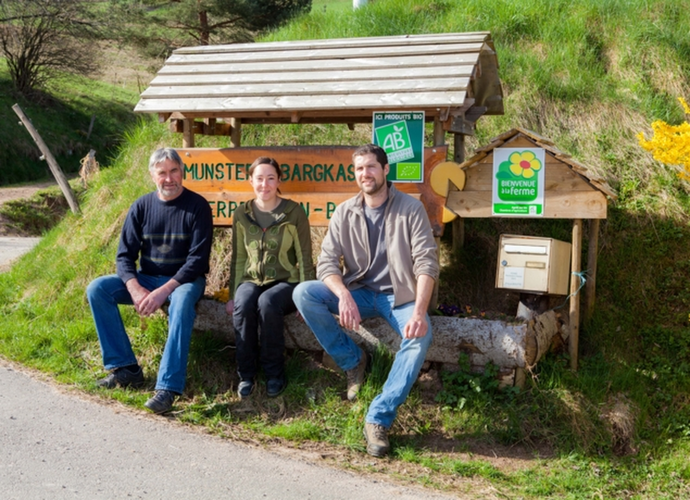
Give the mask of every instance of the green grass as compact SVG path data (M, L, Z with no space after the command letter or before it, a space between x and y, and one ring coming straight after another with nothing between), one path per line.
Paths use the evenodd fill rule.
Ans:
M553 352L539 363L525 389L517 394L498 393L480 376L459 376L448 386L467 401L460 407L449 398L436 403L418 386L401 410L392 433L392 458L377 462L364 457L361 428L366 408L382 384L391 356L376 352L374 369L356 404L343 402L344 375L325 369L306 353L289 352L288 373L291 382L283 397L271 402L260 393L248 404L235 396L234 354L222 339L204 335L195 336L190 354L188 387L175 415L182 421L205 426L220 435L313 450L337 450L336 464L356 470L382 472L432 487L462 493L469 479L507 498L686 498L690 492L690 291L690 229L688 184L640 150L634 136L656 118L676 123L684 118L675 97L690 97L690 19L681 0L536 1L468 2L380 0L354 12L344 1L339 10L315 2L313 12L265 38L274 40L490 30L496 43L507 114L482 118L469 148L487 144L491 137L519 125L543 134L611 184L619 195L601 228L597 284L597 307L591 322L581 326L580 370L571 373L566 354ZM69 215L28 255L0 278L0 354L51 374L60 381L138 407L146 400L147 392L98 390L94 381L103 374L98 344L83 290L93 277L114 271L114 256L122 220L131 201L149 189L145 174L146 157L158 145L180 145L182 140L151 119L134 123L127 114L108 137L122 148L100 162L105 169L81 196L83 216ZM515 299L493 289L498 235L505 233L541 235L570 240L570 221L467 220L465 246L457 255L450 255L441 275L440 302L484 310L510 311ZM243 145L361 144L371 136L368 127L358 126L354 133L339 125L243 126ZM74 108L79 123L88 122L96 105L113 113L105 101L126 102L127 96L93 81L55 83L59 110ZM165 320L159 316L142 322L129 308L123 308L126 325L152 388L165 332ZM217 229L213 262L223 262L229 232ZM38 107L26 112L47 125L63 113ZM226 138L199 137L198 147L227 147ZM19 140L2 132L14 119L0 120L0 141ZM622 423L611 417L620 404L630 419ZM224 269L213 269L213 282L221 283ZM445 256L450 253L450 234L442 239ZM100 98L85 98L91 88L99 89Z

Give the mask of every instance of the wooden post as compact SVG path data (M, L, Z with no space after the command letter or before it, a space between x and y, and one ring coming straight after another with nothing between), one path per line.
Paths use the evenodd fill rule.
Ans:
M585 324L592 318L594 308L596 291L597 255L598 257L598 240L600 223L600 219L589 219L588 249L587 280L585 286L585 301L583 315L583 320Z
M79 214L80 210L75 196L70 186L59 165L38 132L18 104L15 104L12 108L19 117L22 123L26 128L39 148L42 154L42 159L46 160L53 175L61 189L63 194L67 200L71 210L75 214Z
M441 146L445 145L445 134L440 117L434 117L434 130L433 132L434 146ZM436 310L438 305L439 286L439 282L437 279L435 285L428 309L430 312ZM437 247L437 257L440 257L440 238L435 236L435 240Z
M569 309L570 325L569 344L570 366L573 371L577 371L578 363L579 329L579 317L580 309L579 304L580 300L579 293L576 293L580 285L580 278L574 274L571 274L570 289L570 305ZM573 220L572 237L571 273L580 273L581 267L582 219Z
M194 125L194 120L185 118L183 121L183 148L195 148L194 133L193 127Z
M436 116L434 119L434 146L443 146L445 143L445 129L444 131L440 117Z
M230 138L231 142L230 147L241 147L241 119L235 118L231 118L230 122L231 128L231 136Z
M455 254L464 246L464 221L461 217L457 217L452 222L452 253ZM465 153L464 134L456 134L454 136L454 162L460 164L465 161Z

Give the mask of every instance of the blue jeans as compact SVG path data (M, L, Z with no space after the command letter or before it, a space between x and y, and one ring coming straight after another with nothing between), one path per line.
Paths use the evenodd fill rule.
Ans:
M264 287L244 281L237 289L234 295L233 319L236 336L237 354L236 352L237 369L241 380L250 380L255 378L258 370L257 361L259 361L267 379L284 378L284 351L285 347L284 330L284 316L296 310L291 296L296 284L284 282L278 282Z
M390 428L396 416L398 407L404 402L417 378L432 340L431 326L428 315L426 319L430 329L423 338L403 339L403 330L405 325L411 317L414 309L414 301L395 307L393 294L377 293L364 288L360 288L351 292L362 318L382 317L402 337L402 342L381 393L372 401L365 419L367 423L374 423ZM362 356L362 351L340 326L338 321L333 315L338 313L339 300L322 281L307 281L298 285L293 294L293 299L302 316L326 352L331 356L341 369L347 371L357 366Z
M196 316L195 305L202 296L205 288L205 277L201 276L192 282L183 284L173 291L169 298L168 322L169 326L168 336L160 364L155 390L168 390L181 395L185 386L188 354L194 320ZM108 275L97 278L89 284L86 291L100 343L105 369L110 370L137 363L118 308L118 304L132 305L133 301L120 277L116 275ZM138 273L138 281L143 287L151 291L165 284L171 277L153 276Z

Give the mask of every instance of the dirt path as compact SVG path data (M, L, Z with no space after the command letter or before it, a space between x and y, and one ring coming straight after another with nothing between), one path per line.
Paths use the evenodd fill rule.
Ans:
M28 198L32 196L38 191L45 188L56 185L56 181L46 181L37 183L10 187L0 187L0 207L6 202L15 200ZM20 237L23 236L12 229L13 228L7 226L6 221L0 213L0 236L7 237Z
M56 181L47 181L45 182L21 186L5 187L0 187L0 205L8 201L30 197L38 191L51 186L56 185Z

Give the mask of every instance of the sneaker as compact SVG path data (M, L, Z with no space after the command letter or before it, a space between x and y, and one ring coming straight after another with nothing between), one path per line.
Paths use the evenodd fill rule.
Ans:
M157 414L162 414L171 410L176 396L174 392L166 390L157 390L154 396L147 401L144 406L154 413Z
M97 384L101 387L109 389L112 389L118 386L125 388L130 386L136 388L140 388L144 385L145 381L142 368L139 365L137 371L131 371L123 367L115 369L106 377L98 381Z
M286 389L287 385L287 381L284 376L279 378L274 378L268 379L266 386L267 392L267 397L275 397L279 395Z
M380 425L372 423L365 423L364 430L364 434L367 444L367 453L375 457L383 457L388 453L390 446L387 434L387 429Z
M347 379L347 398L351 401L355 400L358 393L364 381L366 368L368 363L368 355L366 351L362 351L362 355L359 364L355 367L346 371Z
M255 384L253 379L249 379L245 380L241 380L238 386L238 394L241 400L249 397L253 393Z

